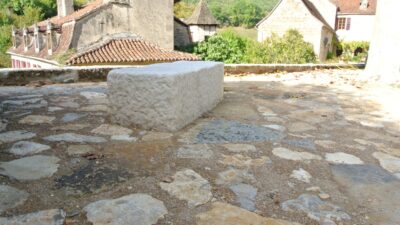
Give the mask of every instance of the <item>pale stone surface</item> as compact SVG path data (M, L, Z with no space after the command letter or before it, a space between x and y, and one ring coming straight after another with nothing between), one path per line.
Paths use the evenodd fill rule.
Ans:
M400 158L387 154L380 152L374 152L373 155L376 159L378 159L381 166L382 167L388 171L392 173L400 173Z
M50 112L54 112L61 111L64 109L60 107L48 107L48 111Z
M86 116L87 114L70 113L69 113L66 113L61 120L63 121L61 122L72 122L77 120Z
M317 221L322 222L322 224L335 224L334 221L346 221L352 218L339 207L330 203L322 201L319 197L309 194L301 194L297 199L291 200L286 201L282 203L282 209L285 211L297 211L305 213L310 218Z
M30 139L36 136L36 134L34 133L23 130L18 130L20 131L12 131L1 133L0 134L0 144L4 143L8 143L23 140Z
M105 138L93 136L81 135L73 133L63 133L65 134L53 135L49 136L44 138L44 140L52 142L61 142L61 141L77 143L100 143L108 141Z
M290 150L285 148L280 147L278 148L274 148L272 152L276 156L284 159L296 161L313 160L320 160L323 159L319 156L311 153L305 152L299 152Z
M0 132L2 132L6 130L8 124L7 123L5 120L1 120L0 118Z
M132 130L127 128L115 125L107 124L103 124L98 127L92 130L91 132L95 134L104 135L114 136L115 135L129 135L133 133Z
M68 108L78 108L81 106L77 103L72 101L66 101L58 103L58 106Z
M28 199L29 195L29 194L24 191L19 190L10 186L4 185L0 185L0 214L4 212L5 210L14 208L23 203Z
M160 185L161 189L166 190L169 194L174 196L181 200L184 200L188 202L189 207L192 207L204 204L211 200L212 196L211 190L211 186L208 181L192 170L186 169L176 173L173 177L173 183L167 183L161 182Z
M65 224L65 220L66 214L62 209L53 209L51 210L47 210L36 212L31 213L7 218L0 217L0 224L5 225L63 225Z
M194 159L199 158L208 159L212 157L214 155L208 145L203 144L199 144L197 145L187 145L182 147L177 150L177 157L180 158Z
M222 100L223 94L223 83L224 69L222 63L210 62L176 62L170 63L158 64L136 69L120 69L111 71L108 76L108 87L109 101L111 105L111 113L116 122L123 124L137 124L142 126L146 129L152 128L163 131L177 131L192 122L204 113L212 109Z
M292 132L303 132L312 130L316 130L316 127L313 126L309 124L302 122L294 122L296 123L292 123L289 127L289 131Z
M45 124L52 124L52 123L55 119L55 117L49 116L34 115L30 115L24 118L19 121L20 124L34 125Z
M312 178L311 174L309 173L305 170L301 168L298 170L293 170L291 176L289 176L298 180L306 183L310 183L310 179Z
M167 210L163 202L149 195L143 194L131 194L120 198L108 200L102 200L88 204L90 205L85 206L83 210L87 213L87 218L89 222L93 223L93 225L118 225L122 224L131 225L137 224L144 225L149 225L156 224L158 220L162 218L167 214Z
M67 151L68 155L74 156L75 155L81 155L89 153L92 153L96 151L94 148L89 145L69 145Z
M316 139L315 144L324 147L322 148L330 149L336 147L337 143L336 145L336 142L328 140L317 140Z
M276 130L283 132L286 130L286 127L279 125L274 124L270 125L263 125L264 127Z
M218 161L224 165L229 166L233 166L237 168L246 168L248 169L254 167L258 167L264 165L271 160L267 156L263 156L259 158L253 159L251 157L240 155L241 154L237 154L235 155L222 155L223 159Z
M239 203L241 207L250 211L256 211L255 202L257 194L257 188L247 184L239 183L240 184L236 184L229 187L231 191L235 192L237 202Z
M106 98L107 96L107 95L103 93L96 92L84 91L86 92L82 92L79 94L89 100L91 99L102 98Z
M26 181L35 180L43 178L52 176L57 170L59 165L57 164L60 160L59 158L52 156L47 156L37 155L35 156L27 157L15 160L8 162L0 162L0 174L22 181Z
M355 165L364 164L364 162L359 158L353 155L341 152L336 152L338 153L328 153L325 155L325 159L329 162L335 164L351 164Z
M31 99L13 100L8 100L1 102L2 106L9 108L30 109L33 109L45 107L48 105L48 104L49 103L41 98L29 98Z
M98 111L105 112L109 112L109 110L108 106L104 105L93 105L89 106L86 106L79 109L80 111L91 112L100 112Z
M33 142L23 141L19 141L13 145L9 151L11 153L15 155L29 155L38 153L51 149L51 147L50 146L37 143Z
M263 217L255 213L250 212L244 209L228 204L220 202L216 202L212 204L212 210L196 215L197 225L300 225L300 224L288 221L278 219L268 218Z
M224 144L223 147L227 149L229 151L235 153L246 152L244 153L251 152L256 152L257 150L255 146L254 145L246 144Z
M125 135L115 135L111 136L111 139L117 141L133 142L137 141L138 139L135 137L133 137L127 134L123 134Z
M241 183L251 182L255 182L255 179L253 175L247 171L233 168L229 168L228 170L218 173L218 177L216 181L217 184L222 185L231 185Z
M151 141L157 141L169 139L174 135L172 133L160 132L149 132L142 137L142 141L150 142Z

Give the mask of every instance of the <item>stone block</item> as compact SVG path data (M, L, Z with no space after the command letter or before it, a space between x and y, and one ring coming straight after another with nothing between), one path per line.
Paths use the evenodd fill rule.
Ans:
M109 73L107 81L111 116L114 122L118 123L125 126L130 125L139 125L146 129L153 129L161 131L177 131L192 122L204 113L213 109L223 99L223 86L224 64L215 62L188 62L182 61L173 63L156 64L140 68L130 68L113 70Z

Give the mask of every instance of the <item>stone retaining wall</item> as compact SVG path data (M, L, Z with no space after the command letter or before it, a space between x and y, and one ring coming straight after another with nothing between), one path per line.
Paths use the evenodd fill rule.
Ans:
M87 82L95 82L106 81L107 75L112 69L121 68L126 68L129 66L97 66L95 67L69 67L53 69L0 69L0 86L20 86L27 85L33 82L58 83ZM350 69L348 68L360 69L364 68L366 64L227 64L225 67L225 74L259 74L281 72L297 72L320 69Z

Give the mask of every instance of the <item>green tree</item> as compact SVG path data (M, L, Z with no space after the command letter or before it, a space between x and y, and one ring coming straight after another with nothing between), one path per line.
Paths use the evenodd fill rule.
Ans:
M184 2L179 2L174 5L174 14L179 18L187 18L191 16L193 12L195 7L197 7L193 4Z
M262 19L263 15L261 8L254 3L249 0L238 0L230 9L228 12L229 14L229 20L231 25L236 26L243 26L247 28L253 27L257 24L256 23Z

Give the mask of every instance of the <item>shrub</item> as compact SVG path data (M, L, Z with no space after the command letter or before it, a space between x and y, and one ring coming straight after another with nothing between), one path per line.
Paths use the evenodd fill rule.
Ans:
M340 59L346 61L355 61L359 62L365 60L367 56L369 48L369 42L363 41L353 41L351 42L339 42L338 46L337 47L337 55L340 56Z
M316 57L313 48L312 44L305 42L302 35L298 31L294 30L288 30L281 38L275 34L268 38L260 44L258 43L254 43L250 44L246 54L245 61L249 63L290 63L294 64L299 63L311 63L316 61Z
M219 61L227 63L241 63L243 60L246 51L248 40L236 34L231 30L228 30L211 37L206 41L200 43L194 47L194 53L200 56L204 60Z

